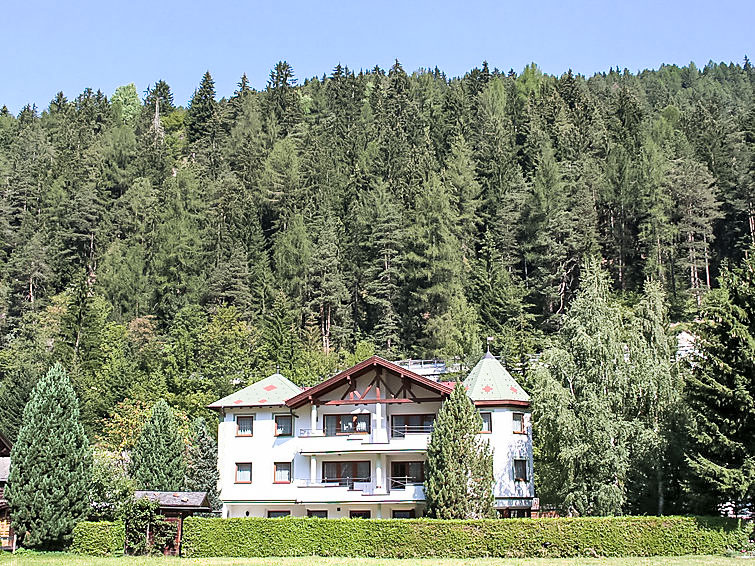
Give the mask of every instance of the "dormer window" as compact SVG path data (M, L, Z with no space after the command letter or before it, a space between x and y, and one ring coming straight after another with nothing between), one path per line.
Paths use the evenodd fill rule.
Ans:
M275 436L292 436L293 426L293 415L275 415Z

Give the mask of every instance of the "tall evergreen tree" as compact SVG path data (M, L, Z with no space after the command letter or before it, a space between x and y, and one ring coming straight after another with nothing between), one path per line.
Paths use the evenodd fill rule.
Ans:
M482 427L482 419L467 395L464 386L458 383L448 399L444 401L437 415L428 444L424 486L427 505L426 512L429 517L441 519L472 519L487 518L493 516L493 467L492 450L486 441L477 436Z
M205 420L201 417L194 420L192 424L191 433L187 450L186 489L190 491L202 491L207 492L212 510L219 510L222 504L218 498L217 486L219 478L219 474L217 466L218 458L218 449L217 442L210 432Z
M215 99L215 90L214 81L208 70L203 76L199 88L195 92L190 101L186 118L186 125L189 142L195 142L209 136L212 131L212 123L215 118L217 103Z
M23 422L11 453L12 464L5 495L11 507L12 524L23 546L42 549L60 549L70 543L75 523L86 515L88 506L88 489L92 465L92 456L88 440L79 419L78 399L61 364L56 364L39 380L24 411Z
M738 266L724 267L718 281L720 287L705 296L698 321L694 326L695 350L691 370L685 389L685 396L691 412L691 443L686 453L692 473L690 483L696 510L700 512L717 513L719 504L731 504L738 515L744 507L755 505L755 413L752 409L755 404L755 261L751 255Z
M130 475L135 481L138 489L165 491L173 491L182 489L185 482L185 472L186 468L184 444L178 432L178 426L172 410L164 400L160 400L154 406L149 419L142 428L131 456Z

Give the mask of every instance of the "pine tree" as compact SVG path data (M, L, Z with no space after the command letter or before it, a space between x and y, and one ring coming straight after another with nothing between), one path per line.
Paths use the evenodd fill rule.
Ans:
M92 464L92 454L82 425L79 421L78 401L64 369L57 363L35 386L30 400L24 409L23 422L11 453L12 465L5 495L11 507L12 525L24 546L42 549L60 549L71 541L73 526L88 512L88 490Z
M186 123L188 138L190 143L200 140L208 136L212 131L212 123L215 118L217 103L215 99L215 89L214 82L208 70L203 77L198 90L196 90L189 103L188 111L186 117Z
M219 510L222 504L218 498L217 486L219 479L219 474L217 466L218 456L218 449L217 442L211 434L205 420L201 417L193 420L187 455L186 480L186 489L190 491L202 491L207 492L212 510Z
M130 469L130 475L135 480L138 489L165 491L181 490L184 485L186 465L185 460L185 447L178 431L178 427L173 412L164 400L160 400L154 405L150 417L141 430L132 454Z
M719 504L732 504L737 515L744 507L755 505L755 413L752 409L755 404L755 262L751 253L740 266L724 267L718 281L721 286L704 297L698 321L693 328L696 351L685 390L685 396L691 411L691 443L687 452L687 459L691 468L690 486L696 510L709 513L717 513Z
M441 519L475 519L491 517L493 513L493 464L492 451L487 442L477 436L482 427L482 420L462 385L458 383L449 397L443 404L437 415L428 445L424 485L427 505L426 512L429 517Z

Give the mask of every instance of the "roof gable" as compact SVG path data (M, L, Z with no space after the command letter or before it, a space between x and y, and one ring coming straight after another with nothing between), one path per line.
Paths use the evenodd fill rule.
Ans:
M134 491L134 499L141 499L145 498L159 503L160 507L168 509L173 508L182 509L205 510L210 510L210 506L207 492L175 492L153 491Z
M207 407L217 409L221 408L284 405L286 400L300 393L302 389L279 373L275 373L211 404Z
M357 377L375 368L380 367L391 373L405 378L421 386L426 389L441 395L448 395L452 389L435 381L428 379L384 359L378 356L373 356L368 359L302 392L286 401L286 405L292 408L298 408L319 397L341 386L353 377Z
M468 396L477 404L499 404L507 402L514 404L529 404L530 397L496 358L488 351L471 371L463 383L467 391Z

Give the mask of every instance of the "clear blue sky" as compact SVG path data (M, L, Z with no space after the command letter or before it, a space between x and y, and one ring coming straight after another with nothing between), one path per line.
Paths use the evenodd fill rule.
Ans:
M172 4L166 0L86 1L43 0L35 2L12 0L0 8L4 21L0 35L0 105L5 104L15 113L28 101L44 108L60 89L71 99L88 86L111 95L116 87L133 81L140 92L160 78L172 85L176 104L185 104L207 69L214 75L218 96L229 96L244 71L255 88L263 89L270 69L281 58L292 64L299 79L329 72L339 62L354 69L390 66L397 57L407 71L437 66L451 76L459 75L486 59L491 67L519 70L533 60L546 72L559 74L569 69L588 75L615 65L635 71L667 63L704 65L708 60L741 62L746 53L755 60L755 2L751 0L602 0L598 1L506 0L389 0L229 1L193 0Z

